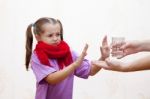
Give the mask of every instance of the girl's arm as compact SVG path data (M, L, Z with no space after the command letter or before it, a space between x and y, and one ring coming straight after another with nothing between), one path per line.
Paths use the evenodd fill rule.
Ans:
M81 54L77 59L77 60L68 66L61 70L48 75L45 79L45 81L49 83L50 84L56 84L60 82L70 75L71 74L73 73L76 68L80 66L83 60L86 55L86 52L88 48L88 47L87 43L83 50Z
M98 65L91 63L91 66L90 75L93 76L102 68L99 66L98 67L99 63ZM97 61L102 61L105 60L101 58Z

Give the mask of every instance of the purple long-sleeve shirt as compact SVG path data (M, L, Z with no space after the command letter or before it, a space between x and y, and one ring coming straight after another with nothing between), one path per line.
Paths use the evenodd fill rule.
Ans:
M59 83L54 85L48 84L44 79L47 75L57 71L59 71L58 65L55 59L53 59L49 60L51 65L53 66L49 67L51 66L46 66L40 63L39 59L37 57L36 53L34 52L31 57L31 67L35 75L36 79L36 94L35 99L72 99L73 89L73 87L74 75L78 76L78 77L87 79L89 75L90 71L90 65L91 65L89 60L85 59L84 60L81 66L75 70L75 72L70 75L65 79ZM73 62L74 61L75 61L77 57L78 57L76 53L72 51Z

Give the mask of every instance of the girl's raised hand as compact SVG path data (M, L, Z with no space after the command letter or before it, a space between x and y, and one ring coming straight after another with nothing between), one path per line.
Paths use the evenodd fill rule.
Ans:
M110 48L108 44L107 37L106 35L103 39L102 44L101 48L100 46L101 58L104 60L109 57L110 53Z
M84 58L87 54L88 45L87 43L84 47L84 48L81 54L80 55L74 63L75 63L76 67L79 67L84 59Z

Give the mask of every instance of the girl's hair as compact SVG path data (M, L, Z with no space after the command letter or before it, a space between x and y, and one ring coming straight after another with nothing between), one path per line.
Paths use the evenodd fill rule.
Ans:
M26 51L25 62L26 70L28 70L30 62L32 52L32 48L33 38L32 32L37 35L39 35L39 34L44 32L43 27L44 24L48 23L52 24L56 24L59 23L60 25L61 40L63 40L63 27L61 22L60 21L53 18L50 18L45 17L38 19L34 24L30 24L27 28L26 33Z

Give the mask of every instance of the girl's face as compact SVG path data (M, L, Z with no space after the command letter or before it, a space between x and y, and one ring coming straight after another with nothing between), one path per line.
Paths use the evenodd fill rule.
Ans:
M44 33L40 33L40 35L38 39L40 40L38 41L42 41L50 45L52 45L56 46L60 43L61 39L61 35L60 31L61 29L59 23L53 24L47 23L43 25L43 27Z

